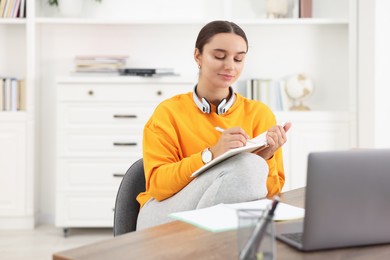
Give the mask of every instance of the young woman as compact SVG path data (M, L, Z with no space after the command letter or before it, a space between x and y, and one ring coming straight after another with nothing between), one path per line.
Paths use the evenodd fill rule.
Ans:
M144 127L143 154L147 190L136 197L141 206L136 229L142 229L171 221L168 214L173 212L203 208L222 203L234 203L254 200L275 195L281 191L284 183L284 173L281 146L286 142L286 133L292 124L288 123L285 127L277 126L274 114L265 104L244 97L234 92L231 86L240 77L248 50L248 42L244 31L235 23L224 21L213 21L204 26L199 33L195 47L194 57L199 69L199 78L193 92L175 96L161 103ZM268 147L257 153L242 153L232 157L212 167L196 178L192 178L191 174L207 163L230 149L245 146L248 139L256 136L267 130ZM225 129L222 133L214 128L219 127Z

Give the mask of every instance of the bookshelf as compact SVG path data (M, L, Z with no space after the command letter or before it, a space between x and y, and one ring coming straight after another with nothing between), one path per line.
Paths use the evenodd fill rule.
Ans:
M18 18L0 18L0 59L0 77L5 78L14 78L26 81L26 99L25 106L22 110L14 111L0 111L0 191L0 196L2 199L0 203L0 229L25 228L30 228L34 227L36 210L34 200L36 200L35 187L36 176L35 175L35 136L35 114L33 97L34 95L34 69L32 64L35 63L34 56L34 52L30 43L34 41L33 22L31 18L34 8L32 1L26 1L27 9L32 12L28 17Z
M178 1L168 0L162 5L159 0L148 1L152 9L142 1L129 0L105 1L98 3L94 1L84 1L83 15L79 17L63 17L56 7L50 6L43 0L27 0L28 16L24 19L0 19L0 56L7 58L0 60L0 75L15 75L26 79L27 91L27 111L11 113L0 113L0 122L20 121L25 129L26 163L25 177L29 182L25 190L26 197L36 198L36 203L28 200L27 215L33 217L38 206L41 210L39 217L41 222L54 222L55 204L54 200L56 136L55 132L56 114L53 108L56 104L56 76L67 75L73 68L73 57L82 54L123 54L129 56L128 66L151 67L173 67L179 74L196 81L197 68L192 56L196 36L203 24L216 19L232 20L244 28L247 34L250 46L244 71L236 86L237 91L245 95L245 81L250 78L261 77L278 78L298 72L309 73L315 81L315 94L305 103L313 109L308 113L283 111L275 113L280 121L289 120L295 121L298 129L312 133L320 124L336 139L345 139L344 148L357 146L357 84L356 80L357 48L357 2L353 0L313 0L313 18L261 19L251 6L254 0ZM293 166L296 157L289 156L285 165L303 173L305 165ZM305 181L301 179L287 184L287 189L301 186ZM303 158L311 148L307 147L299 152ZM318 144L318 149L329 149L325 144ZM286 147L286 153L292 154L293 147ZM290 172L288 177L293 178L298 174Z

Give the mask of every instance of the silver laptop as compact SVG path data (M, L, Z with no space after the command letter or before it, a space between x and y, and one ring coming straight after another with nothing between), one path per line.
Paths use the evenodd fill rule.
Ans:
M305 198L305 217L302 223L283 223L276 227L276 238L300 250L307 251L345 247L390 243L390 149L368 149L366 150L354 150L310 153L308 158L307 179Z

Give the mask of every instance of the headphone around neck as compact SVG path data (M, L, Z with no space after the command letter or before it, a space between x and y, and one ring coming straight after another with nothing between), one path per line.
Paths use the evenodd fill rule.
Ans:
M219 116L227 112L230 107L234 104L235 99L235 95L231 86L230 88L229 86L230 98L227 102L226 98L222 99L218 105L217 104L216 112ZM207 114L211 113L211 106L209 102L208 102L206 98L199 99L196 92L197 85L196 85L193 92L193 97L194 101L197 106L202 112Z

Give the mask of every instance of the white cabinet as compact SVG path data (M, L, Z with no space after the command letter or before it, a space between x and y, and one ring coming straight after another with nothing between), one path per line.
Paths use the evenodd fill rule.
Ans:
M34 225L32 213L28 208L29 200L26 195L28 182L27 174L26 145L26 124L25 113L8 113L4 112L0 114L0 178L0 229L17 228L30 228Z
M288 140L283 148L286 183L283 189L285 191L306 186L307 162L307 157L310 152L314 152L330 150L350 149L351 145L350 130L351 122L347 113L321 112L298 112L276 113L279 122L287 121L291 121L293 125L287 135Z
M26 157L25 150L25 133L26 135L25 122L22 120L18 121L10 122L4 122L0 121L0 164L2 167L0 173L0 216L17 216L23 214L25 207L25 201L23 196L26 185L25 171L26 165L25 161Z
M111 227L113 223L113 211L116 194L122 177L131 164L142 157L142 135L143 127L153 112L158 103L176 94L192 91L194 82L176 77L172 78L140 78L136 77L114 78L59 78L57 85L57 129L56 204L56 225L65 229L72 227Z
M21 111L11 111L0 107L0 229L9 229L32 228L35 226L35 221L36 209L34 203L36 199L35 180L36 166L35 162L37 153L34 149L35 137L34 79L34 71L35 62L34 58L35 46L35 37L31 19L34 15L34 9L35 5L33 1L26 1L27 18L0 18L0 81L4 78L13 78L25 81L25 108ZM0 95L0 98L6 98L2 84L0 84L0 90L4 95Z

